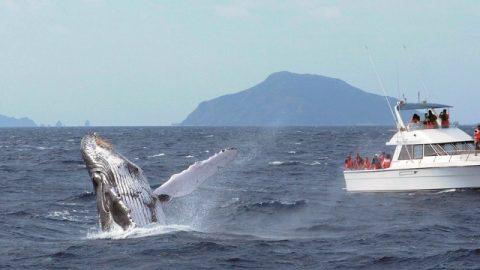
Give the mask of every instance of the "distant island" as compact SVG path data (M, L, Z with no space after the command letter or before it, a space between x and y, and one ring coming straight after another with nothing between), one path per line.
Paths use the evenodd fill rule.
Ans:
M26 117L22 118L18 118L10 117L4 115L0 115L0 127L35 127L37 126L35 122L32 120Z
M250 88L240 92L223 96L207 101L201 102L198 106L180 125L187 126L330 126L353 125L393 125L392 116L385 101L385 97L367 92L353 86L342 80L318 75L306 74L298 74L284 71L271 74L262 82ZM389 97L389 103L395 103L396 99Z

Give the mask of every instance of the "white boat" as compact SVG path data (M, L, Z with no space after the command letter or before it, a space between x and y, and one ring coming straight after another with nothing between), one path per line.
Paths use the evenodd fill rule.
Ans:
M435 109L451 107L446 105L427 103L406 103L402 101L395 106L395 116L397 124L397 132L386 145L396 146L390 167L383 169L344 170L344 174L347 191L358 192L423 190L468 188L480 188L480 153L477 157L473 138L455 125L441 126L441 120L437 118L437 124L435 128L427 128L422 124L411 124L405 125L400 112L406 110L432 110L435 114Z

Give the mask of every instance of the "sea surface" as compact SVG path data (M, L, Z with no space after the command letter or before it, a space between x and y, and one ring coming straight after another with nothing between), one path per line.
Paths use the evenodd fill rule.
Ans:
M211 269L250 268L281 269L480 269L480 190L448 190L427 192L375 193L346 193L342 170L343 160L349 152L372 155L381 151L393 151L384 145L394 131L385 127L335 127L313 128L305 127L271 128L117 127L103 128L42 128L0 129L0 268L13 269ZM174 174L226 147L235 147L240 150L237 160L190 195L174 200L166 206L167 226L154 225L125 232L117 231L103 234L99 229L93 188L79 150L81 137L94 130L115 145L116 149L143 169L154 189ZM466 127L470 134L474 129Z

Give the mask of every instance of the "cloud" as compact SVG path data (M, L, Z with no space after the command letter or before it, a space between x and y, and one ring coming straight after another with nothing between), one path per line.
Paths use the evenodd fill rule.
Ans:
M302 0L304 1L299 1L295 3L295 7L299 13L313 19L319 19L329 21L338 19L342 17L342 12L340 7L335 5L326 5L318 1L306 0Z
M245 19L253 17L255 10L260 7L259 2L249 0L243 1L236 0L226 4L215 6L213 8L216 14L229 19Z
M215 14L228 19L250 19L257 16L264 16L270 12L281 14L292 17L299 16L303 18L327 21L331 21L336 20L342 17L342 9L337 5L327 5L326 3L312 0L275 0L268 0L258 1L246 0L242 1L238 0L233 0L225 4L214 6L213 9Z

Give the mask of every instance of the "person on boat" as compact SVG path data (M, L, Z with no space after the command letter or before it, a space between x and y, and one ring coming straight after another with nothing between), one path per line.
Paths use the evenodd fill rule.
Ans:
M449 126L449 114L445 108L440 114L440 116L439 116L441 120L441 127L444 128L448 128Z
M363 169L364 163L363 158L361 157L359 153L357 153L354 165L355 169Z
M428 116L428 113L425 113L424 117L425 116L424 120L425 119L423 122L424 126L424 128L429 128L430 124Z
M427 128L436 128L437 124L437 116L431 111L433 110L429 110L428 113L428 118L429 126L428 124Z
M381 164L383 169L386 169L390 167L391 163L391 158L390 154L387 154L383 160L382 164Z
M378 154L375 154L375 155L372 160L371 168L374 170L380 169L381 167L381 165Z
M350 170L353 169L353 161L351 155L349 154L345 160L344 167L346 170Z
M382 164L385 157L385 152L382 152L378 157L380 164Z
M365 157L364 164L364 169L366 170L370 170L371 168L371 164L368 157Z
M477 156L478 152L480 149L480 123L478 126L477 124L477 128L474 131L474 136L475 152L475 156Z
M420 121L420 117L419 115L415 113L412 117L411 122L411 123L418 124Z

